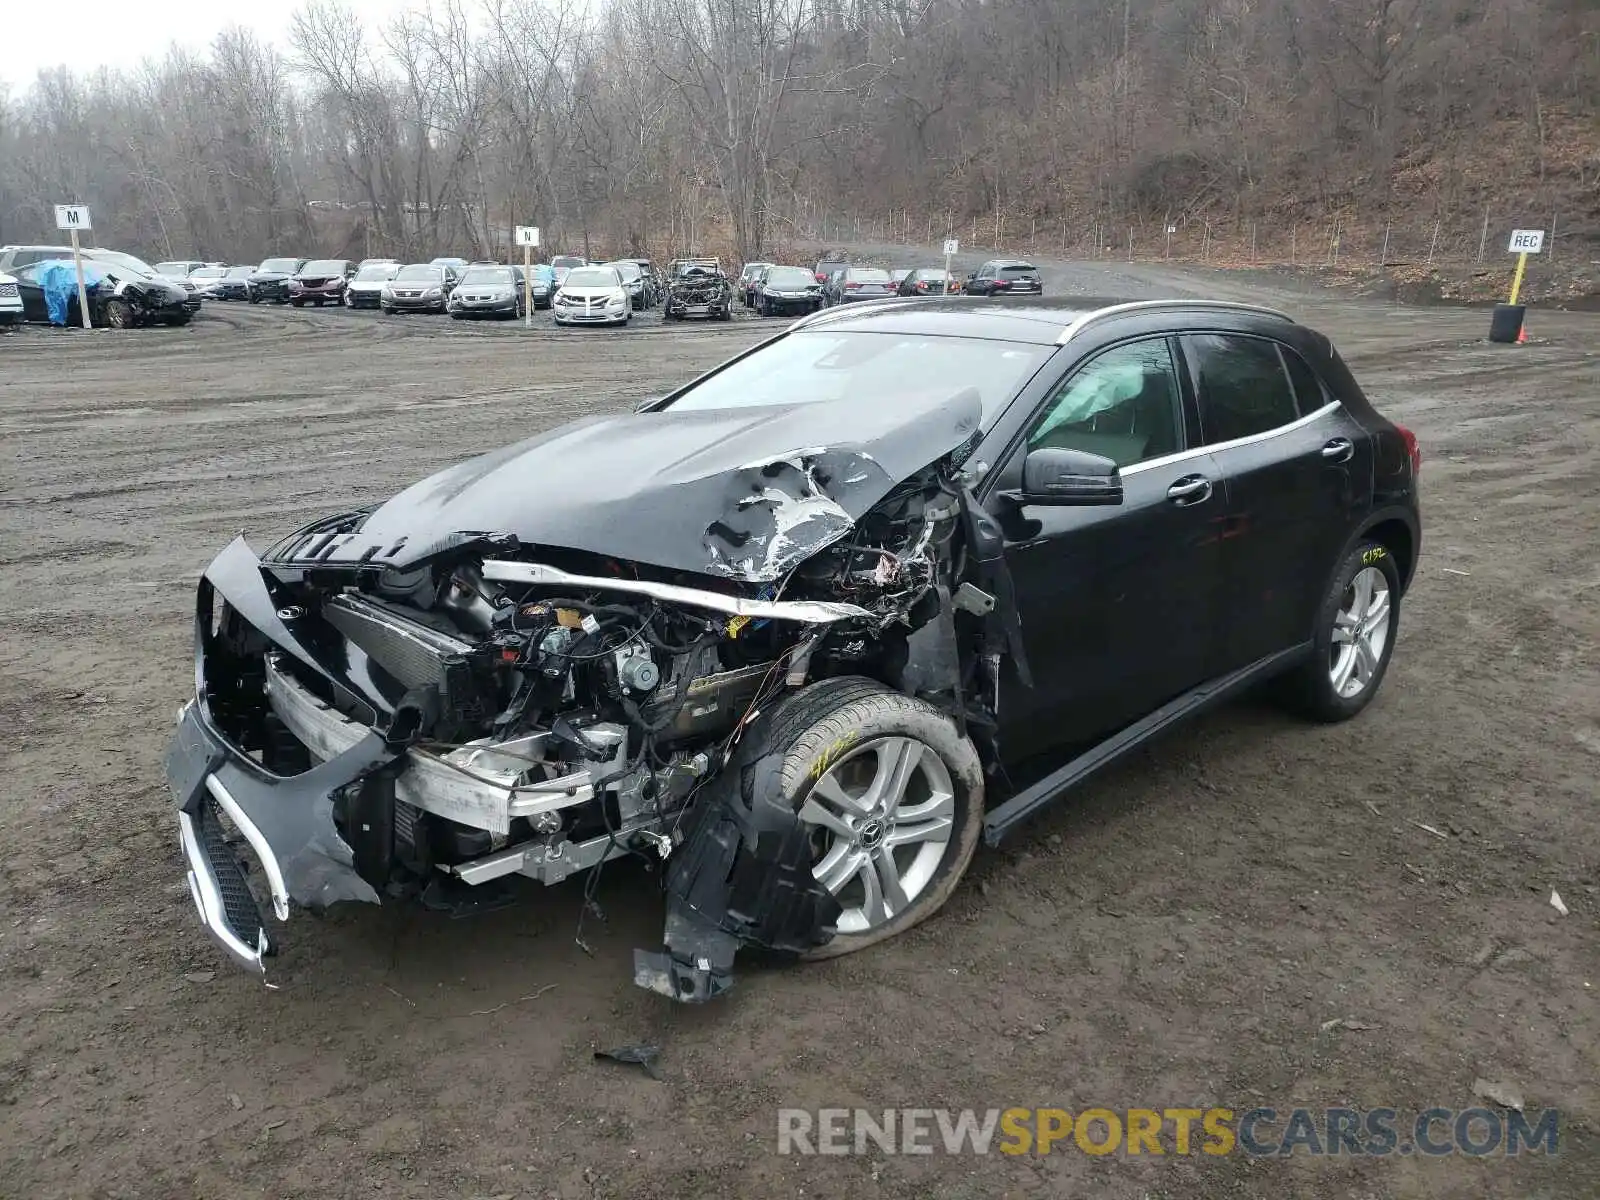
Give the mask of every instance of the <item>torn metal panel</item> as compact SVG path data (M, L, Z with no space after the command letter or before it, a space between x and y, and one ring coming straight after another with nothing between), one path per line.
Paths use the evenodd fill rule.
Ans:
M732 474L733 494L727 510L705 530L705 545L709 558L707 573L754 581L777 581L793 567L848 534L856 521L846 503L853 492L865 488L886 490L894 485L870 455L846 450L807 450L747 466Z

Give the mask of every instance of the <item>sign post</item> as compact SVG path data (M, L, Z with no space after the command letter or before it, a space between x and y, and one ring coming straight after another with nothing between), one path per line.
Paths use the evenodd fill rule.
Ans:
M943 294L948 295L950 290L951 264L953 256L959 253L959 240L954 238L944 240L943 248L945 260L945 277L943 283Z
M1542 252L1545 233L1543 229L1517 229L1512 232L1507 251L1517 255L1517 263L1508 302L1496 305L1492 313L1489 336L1490 342L1518 344L1527 341L1524 327L1525 307L1518 303L1528 256Z
M1508 302L1511 306L1516 306L1523 279L1528 255L1541 253L1545 234L1544 229L1519 229L1513 230L1508 247L1508 252L1518 254L1518 260Z
M81 323L84 330L91 327L90 311L87 301L79 238L79 231L92 229L90 210L85 205L55 205L56 228L69 231L76 273Z
M516 226L515 231L515 242L524 248L524 282L525 328L531 328L534 308L531 286L531 262L532 252L539 244L539 226Z

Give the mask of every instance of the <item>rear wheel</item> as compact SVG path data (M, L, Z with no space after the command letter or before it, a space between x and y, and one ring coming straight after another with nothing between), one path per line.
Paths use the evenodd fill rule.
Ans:
M970 863L981 832L984 796L983 775L976 750L943 712L865 678L838 678L813 684L773 710L761 735L767 747L783 755L779 786L810 834L813 876L839 900L842 910L834 939L805 956L823 960L867 948L913 927L943 907Z
M1372 701L1386 674L1398 629L1401 583L1393 555L1383 543L1369 539L1356 546L1342 562L1317 613L1312 657L1288 680L1294 705L1313 719L1328 722L1344 721L1356 715Z

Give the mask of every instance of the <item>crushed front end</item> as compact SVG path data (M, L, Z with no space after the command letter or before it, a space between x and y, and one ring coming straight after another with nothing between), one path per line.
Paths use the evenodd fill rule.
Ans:
M210 564L196 594L196 698L182 710L167 761L193 900L207 930L236 961L260 972L293 905L408 898L453 913L500 901L512 875L552 884L626 854L666 863L666 951L636 959L637 982L678 999L701 1000L725 990L737 946L799 952L829 941L839 906L811 874L797 817L761 787L763 765L745 734L764 712L807 683L840 675L864 675L937 703L978 738L991 721L1004 633L984 564L994 558L974 534L974 505L954 451L896 481L871 454L823 447L736 466L679 495L683 510L706 501L690 545L662 550L697 570L533 543L508 532L398 538L369 510L308 525L258 557L238 538ZM970 397L931 438L940 445L969 441Z

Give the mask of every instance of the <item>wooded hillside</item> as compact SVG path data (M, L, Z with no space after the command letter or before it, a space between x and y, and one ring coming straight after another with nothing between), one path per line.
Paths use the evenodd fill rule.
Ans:
M297 15L291 44L275 48L234 29L198 58L178 51L131 74L60 68L12 85L0 108L0 242L51 235L50 205L71 200L93 206L98 240L151 255L247 259L273 252L505 255L513 223L541 223L549 246L670 254L717 241L744 258L801 236L922 241L956 229L983 243L1160 252L1173 226L1186 251L1248 236L1264 257L1327 255L1341 228L1394 237L1409 253L1471 256L1488 226L1555 221L1568 249L1591 258L1600 239L1600 3L1590 0L779 0L437 0L382 28L365 27L335 0L315 0Z

